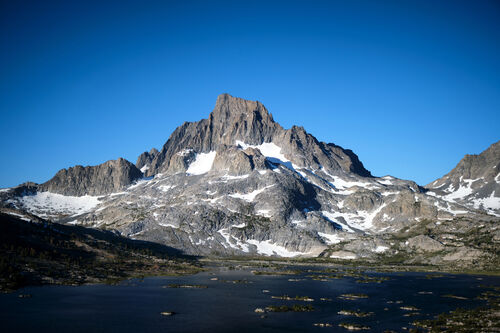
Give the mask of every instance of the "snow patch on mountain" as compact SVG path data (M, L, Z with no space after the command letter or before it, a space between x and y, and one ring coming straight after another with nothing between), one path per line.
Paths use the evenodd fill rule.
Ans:
M281 153L281 147L280 147L272 142L264 143L260 145L249 145L241 141L236 140L235 144L243 150L250 148L258 149L264 157L265 156L272 164L280 164L293 171L298 172L299 167L294 164ZM299 172L299 174L303 174Z
M393 185L393 181L395 178L391 176L385 176L378 179L378 182L384 185Z
M229 175L225 175L221 177L222 179L227 180L238 180L245 179L249 177L249 174L244 174L246 175L235 176Z
M460 177L459 189L454 189L453 185L450 185L446 191L447 192L449 192L449 194L442 197L446 200L453 201L454 201L458 199L462 199L466 197L472 193L473 189L471 188L471 184L476 181L478 180L476 179L463 179L463 177ZM467 184L462 184L462 182L464 182Z
M383 204L371 212L364 211L360 211L358 212L359 216L363 218L363 221L357 224L356 227L362 230L369 230L373 229L374 225L373 224L374 219L386 205L387 204Z
M225 228L217 231L220 235L224 237L225 241L226 242L221 244L226 248L230 247L248 253L249 251L249 245L242 242L238 239L231 235L228 229L229 228Z
M348 189L354 186L366 187L366 186L371 183L356 181L347 181L339 177L335 177L331 176L333 178L332 182L334 186L338 189L343 190Z
M190 164L188 169L187 169L186 173L192 175L199 175L204 174L210 171L212 167L213 162L216 156L216 151L212 151L208 153L202 153L196 154L195 160Z
M149 181L153 179L153 177L146 177L139 180L133 184L128 187L127 190L128 191L129 191L136 188L146 185Z
M257 253L264 255L271 256L275 255L283 257L293 257L306 254L305 253L296 251L288 251L285 247L275 244L270 240L263 241L253 240L248 240L247 243L257 246Z
M377 253L382 253L386 252L389 248L390 247L380 245L376 247L373 251Z
M165 227L168 227L177 229L180 227L175 225L174 224L168 223L159 223L158 225Z
M344 231L351 232L353 233L360 230L365 232L374 231L374 219L381 211L385 207L385 203L371 212L365 211L360 210L355 213L343 212L333 212L323 211L321 212L324 217L333 222L340 225Z
M18 199L25 209L40 216L45 217L49 215L58 214L72 215L85 213L90 211L96 207L100 202L98 196L91 196L87 195L78 197L76 196L69 196L48 192L38 192L37 194L24 196Z
M267 209L260 209L262 210L257 210L256 214L260 216L267 217L268 217L268 218L272 216L271 211Z
M182 156L186 156L190 154L193 150L194 149L192 149L188 148L190 149L185 149L176 153L176 155Z
M261 152L261 154L269 158L274 158L278 159L283 162L289 162L289 161L281 152L281 147L278 146L272 142L264 143L260 145L250 145L238 140L235 142L237 146L239 146L244 150L248 148L252 148L257 149Z
M337 176L330 174L322 165L319 170L320 171L329 178L328 184L334 188L334 193L338 194L349 195L355 192L349 188L356 186L363 187L367 187L368 185L372 185L370 182L352 181L345 180ZM316 174L315 172L312 173Z
M261 189L255 190L247 194L241 194L239 193L231 194L228 196L235 198L242 199L246 201L250 202L254 201L255 197L266 190L274 186L274 183L273 185L267 186Z
M176 185L159 185L161 186L156 187L160 190L164 192L168 192L171 188L172 189L176 187Z
M319 232L318 231L318 235L323 238L328 245L331 245L341 243L339 242L343 241L343 237L342 237L337 234L330 234Z
M499 210L500 208L500 197L495 197L495 191L493 191L489 197L476 199L473 200L474 206L477 209L481 208L481 207L488 210ZM499 215L492 212L489 212L495 215L499 216Z
M339 219L337 218L341 217L349 224L348 219L350 219L352 214L345 214L338 212L333 213L331 212L325 211L321 211L322 215L328 220L336 224L340 225L341 229L345 231L353 233L355 232L348 224L344 223ZM355 214L354 217L356 217Z
M340 259L349 260L353 260L357 258L357 256L355 253L348 251L334 251L330 256L330 258Z

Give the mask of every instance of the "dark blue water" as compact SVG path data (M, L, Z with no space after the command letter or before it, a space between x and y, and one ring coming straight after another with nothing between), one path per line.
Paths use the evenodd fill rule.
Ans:
M369 274L375 276L385 276L391 279L382 283L359 284L351 277L321 281L312 280L306 277L308 273L290 276L255 276L248 270L230 270L215 267L212 271L185 277L148 278L141 281L133 280L115 286L99 285L73 287L65 286L30 287L15 293L0 295L0 320L2 332L212 332L253 332L257 331L284 332L324 331L335 332L348 332L343 328L336 326L341 322L359 323L371 327L372 331L379 332L388 329L400 331L416 319L432 318L434 315L460 307L468 308L483 304L474 298L485 290L484 285L500 285L500 279L496 277L461 275L451 275L430 279L423 273ZM255 308L283 304L312 304L316 311L304 313L267 313L266 319L254 312ZM373 316L365 318L348 317L337 314L341 309L375 312ZM271 295L284 295L314 297L314 302L288 301L272 299ZM183 289L161 288L168 283L208 285L207 289ZM345 293L366 293L370 298L357 300L343 300L336 297ZM419 316L405 318L401 306L413 306L419 308ZM333 324L333 328L313 327L313 323L327 322ZM464 300L441 297L447 293L468 298ZM251 282L246 284L235 284L222 281L239 279ZM161 311L176 311L176 315L169 317L160 315ZM31 294L33 298L19 298L18 294ZM290 282L289 278L304 278L304 281ZM321 297L333 299L330 301L320 301ZM211 281L212 277L218 277L219 281ZM418 294L423 291L433 294ZM270 293L262 293L265 288Z

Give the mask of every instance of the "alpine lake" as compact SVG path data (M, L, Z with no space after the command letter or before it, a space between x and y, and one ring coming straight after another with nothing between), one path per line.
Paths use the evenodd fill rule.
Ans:
M353 331L370 332L406 332L421 329L414 323L433 319L439 314L449 312L458 308L469 309L487 305L485 296L499 290L500 276L490 276L415 272L375 272L352 267L332 267L316 265L220 264L213 262L202 272L194 275L158 277L125 280L113 285L53 286L27 287L15 292L0 295L0 319L2 332L345 332Z

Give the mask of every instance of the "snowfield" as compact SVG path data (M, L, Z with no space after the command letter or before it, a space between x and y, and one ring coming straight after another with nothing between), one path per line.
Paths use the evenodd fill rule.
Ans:
M27 210L43 217L53 213L73 215L85 213L90 211L96 207L100 202L99 197L86 195L81 197L71 196L66 196L59 194L48 192L39 192L35 195L29 195L21 197L20 200L23 205Z
M451 201L455 201L458 199L462 199L466 197L472 193L473 189L471 188L471 184L476 181L478 180L476 179L462 179L462 177L460 177L460 182L464 181L468 184L464 186L463 187L461 183L459 187L459 188L455 190L453 186L451 184L448 189L444 191L451 193L443 197L446 200Z
M186 173L192 175L199 175L204 174L210 171L212 167L213 162L216 156L216 151L212 151L208 153L201 153L197 154L195 160L190 164L188 169L187 169Z
M320 232L318 232L318 235L324 239L325 239L326 243L329 245L337 244L343 241L343 237L342 237L338 234L328 234Z
M275 244L273 244L271 240L262 241L252 240L248 240L247 243L257 246L257 252L260 254L270 256L277 255L283 257L293 257L305 254L305 253L287 250L285 247Z
M500 209L500 197L495 197L495 191L493 191L490 196L485 198L475 199L473 200L474 204L474 207L478 209L482 207L483 208L489 210L496 210ZM499 215L492 212L488 212L497 216Z
M280 147L272 142L267 143L263 143L260 145L249 145L241 141L237 140L236 145L241 147L242 151L243 150L250 148L258 149L261 153L264 156L272 163L276 164L280 164L284 166L293 171L297 171L295 170L299 167L295 165L281 153L281 147Z

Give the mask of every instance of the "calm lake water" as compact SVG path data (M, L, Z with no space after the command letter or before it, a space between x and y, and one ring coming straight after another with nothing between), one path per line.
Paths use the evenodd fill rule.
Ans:
M381 332L387 329L401 331L416 319L430 318L434 315L460 307L468 308L483 304L483 301L473 299L482 292L488 290L485 285L500 285L500 277L461 275L446 275L429 279L426 273L365 273L371 276L390 278L382 283L357 283L354 277L316 281L306 276L312 273L284 276L253 275L250 269L232 270L225 268L212 268L211 271L184 277L158 277L126 281L119 285L97 285L73 287L65 286L47 286L26 288L15 293L0 295L0 322L2 332L233 332L301 332L308 331L349 332L343 328L336 326L341 322L357 323L372 327L373 332ZM267 313L265 318L254 312L256 308L283 304L311 304L316 311L300 313ZM314 298L313 302L290 301L271 299L271 295L280 296L285 294L291 296L307 296ZM362 318L339 315L337 311L344 310L374 312L373 316ZM207 289L161 288L170 283L208 285ZM346 293L365 293L369 298L356 300L344 300L336 297ZM413 306L419 308L420 315L406 318L400 306ZM333 323L333 328L313 327L313 323ZM161 311L176 311L176 315L168 317L160 315ZM467 298L463 300L442 296L450 294ZM232 283L228 280L246 280L250 283ZM19 298L18 294L31 294L32 298ZM330 298L332 301L323 301L319 298ZM289 281L289 279L305 279L301 281ZM313 271L319 268L308 267Z

